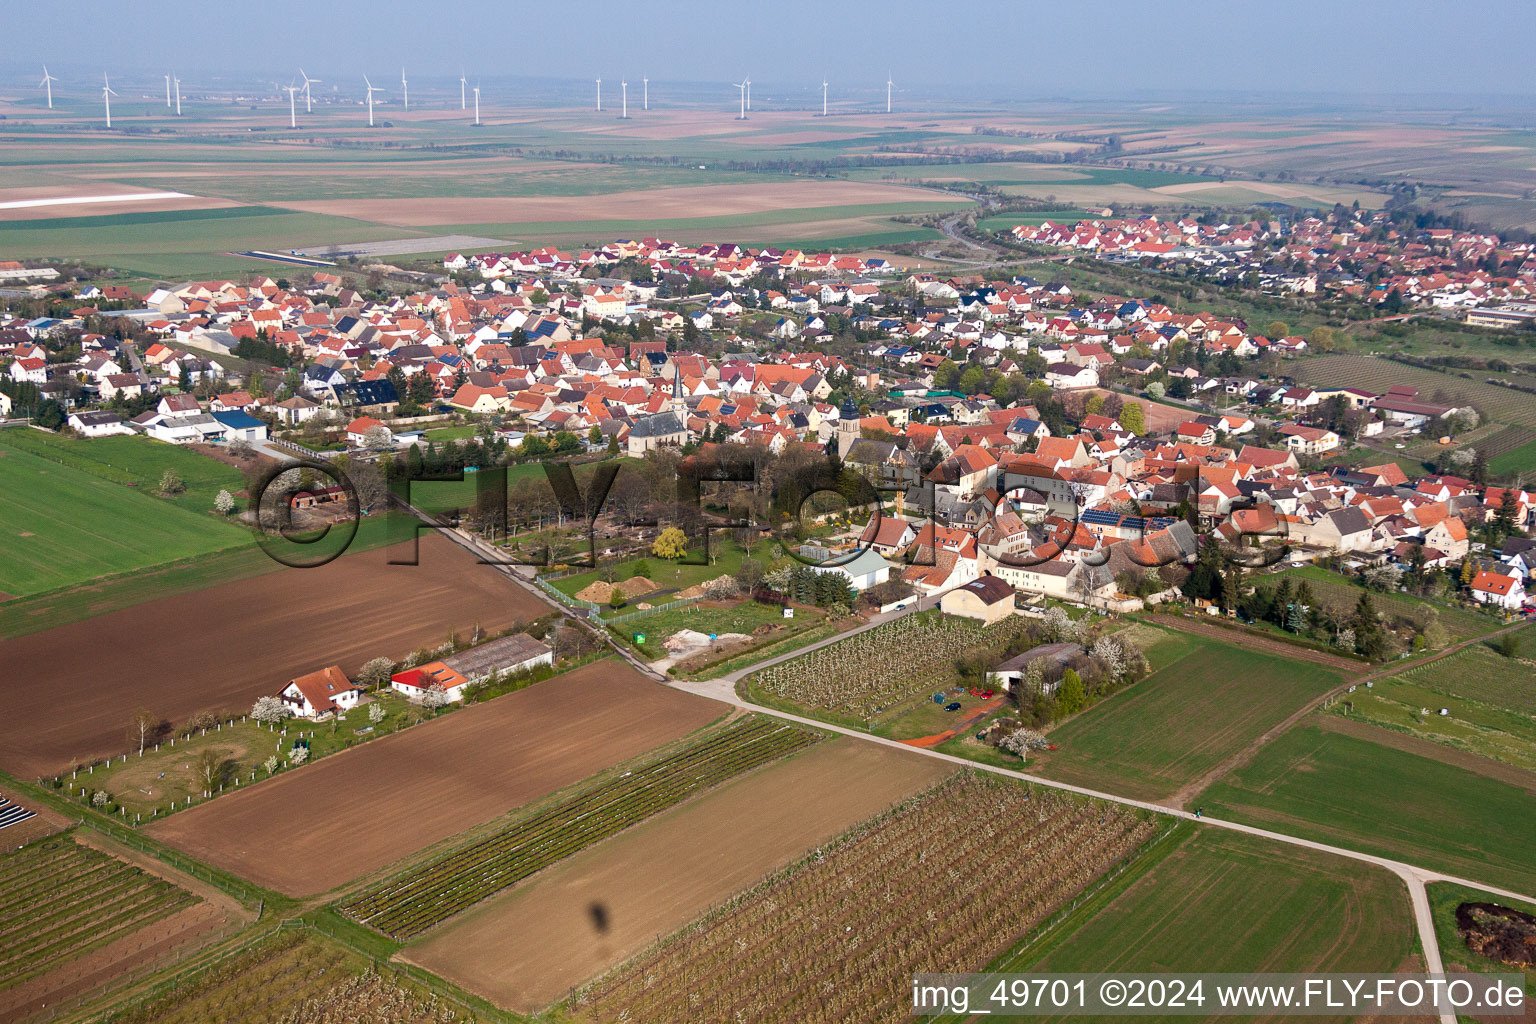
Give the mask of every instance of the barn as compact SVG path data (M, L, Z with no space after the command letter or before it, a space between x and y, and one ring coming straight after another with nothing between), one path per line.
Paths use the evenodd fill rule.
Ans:
M941 599L940 607L944 613L978 620L990 625L1005 618L1015 611L1015 594L1012 586L996 576L985 575L946 592Z

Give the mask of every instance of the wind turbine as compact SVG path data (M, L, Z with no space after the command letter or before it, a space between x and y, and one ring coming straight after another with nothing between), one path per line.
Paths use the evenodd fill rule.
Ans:
M597 99L597 104L596 108L597 112L602 112L601 99L601 79L600 77L596 79Z
M887 89L887 114L891 113L891 101L892 87L893 83L891 79L890 73L888 70Z
M648 77L643 77L643 110L648 112Z
M750 88L752 83L749 76L745 80L745 108L749 113L751 109Z
M47 101L49 110L53 109L51 90L51 84L58 79L49 73L44 64L44 75L40 85L47 90Z
M823 107L822 116L827 117L827 95L828 83L825 79L822 84L823 94Z
M110 97L117 94L110 89L109 80L106 74L104 74L103 98L105 106L106 126L109 130L111 127L110 104Z
M168 110L172 106L170 74L167 74L162 76L165 80L166 92L166 103Z
M303 89L306 95L306 114L312 113L312 101L311 84L321 84L321 80L309 78L302 68L300 68L300 74L303 81Z
M300 87L291 85L285 88L290 94L290 129L296 129L296 93Z
M460 80L461 86L461 110L467 109L465 92L467 83L465 77L461 71L461 76Z
M735 84L740 93L740 112L738 120L746 120L746 93L747 83L744 79L743 83Z
M180 79L173 74L172 78L175 94L175 107L176 115L180 116L182 112L181 105Z
M367 88L367 98L369 121L369 127L374 127L373 106L373 95L375 91L383 91L372 86L365 74L365 84Z
M621 119L628 119L627 110L627 80L621 80Z
M479 99L480 101L480 86L473 87L475 115L474 125L478 127L481 123L480 118Z
M402 111L408 111L408 87L405 70L402 66Z

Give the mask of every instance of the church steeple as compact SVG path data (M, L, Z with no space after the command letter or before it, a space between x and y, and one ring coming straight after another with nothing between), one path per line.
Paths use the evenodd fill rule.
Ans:
M674 379L671 403L671 410L681 416L684 412L685 406L682 389L680 368L674 361Z

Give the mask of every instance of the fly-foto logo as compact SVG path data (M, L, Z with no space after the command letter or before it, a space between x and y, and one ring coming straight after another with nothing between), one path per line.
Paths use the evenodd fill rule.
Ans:
M1290 553L1289 521L1261 492L1245 494L1230 474L1193 465L1157 490L1142 488L1136 503L1105 507L1103 490L1052 470L1001 470L994 486L970 499L965 524L940 522L937 487L931 480L903 489L881 487L832 459L814 461L765 482L762 461L745 451L685 459L676 469L671 496L652 502L647 514L613 518L609 530L656 528L664 519L682 527L692 542L682 564L707 564L720 532L727 530L772 534L789 558L821 569L847 565L875 547L882 525L894 519L911 526L916 541L907 546L904 565L933 566L940 550L939 529L992 538L980 545L995 564L1022 571L1061 559L1105 566L1116 547L1129 563L1144 570L1192 560L1194 551L1175 536L1174 524L1188 522L1191 535L1220 542L1224 560L1250 569L1276 564ZM249 508L263 552L287 567L315 568L340 556L355 540L362 511L357 489L345 469L305 459L269 470L250 490ZM585 552L559 560L576 568L596 568L600 549L598 524L621 472L638 472L620 463L598 463L582 487L569 463L542 463L555 510L584 531ZM510 466L434 475L399 473L390 480L390 494L401 507L414 513L424 489L473 480L476 530L494 542L509 537L515 524L509 508ZM800 542L829 511L871 510L869 523L848 547L807 555ZM451 528L428 517L400 514L386 520L392 565L416 565L421 531ZM1026 496L1037 506L1043 494L1046 511L1040 521L1002 541L984 528ZM545 540L527 550L481 546L481 564L549 566L556 554ZM707 484L730 485L750 491L762 516L717 507ZM899 515L888 509L899 501Z

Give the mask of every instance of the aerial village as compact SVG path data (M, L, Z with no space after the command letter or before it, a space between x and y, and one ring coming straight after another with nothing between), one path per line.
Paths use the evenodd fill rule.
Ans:
M879 490L882 505L839 522L825 516L812 549L857 592L872 591L879 609L955 593L945 608L983 594L984 616L1061 601L1119 610L1179 597L1212 614L1241 615L1238 588L1196 571L1202 538L1254 553L1254 568L1320 559L1354 574L1378 568L1451 580L1464 600L1512 613L1526 606L1531 493L1488 484L1486 464L1446 459L1440 472L1409 478L1397 451L1476 427L1477 413L1398 384L1381 390L1298 386L1285 364L1309 353L1307 337L1264 335L1242 322L1126 296L1081 293L1049 277L963 278L898 267L886 259L642 239L575 252L449 254L432 288L365 286L350 274L315 272L309 280L195 281L138 295L119 287L79 289L52 316L0 318L0 410L87 437L135 433L175 444L225 445L282 459L321 451L377 461L437 447L427 432L453 422L486 443L475 456L509 461L550 454L640 459L742 446L776 459L793 452L834 459ZM1177 259L1217 251L1238 264L1259 227L1151 219L1016 228L1013 235L1036 243ZM1406 301L1443 305L1458 287L1497 302L1523 295L1536 269L1522 246L1514 279L1446 274L1435 254L1450 249L1459 263L1499 247L1497 239L1427 230L1420 238L1357 242L1354 257L1391 244L1405 273L1378 278ZM1285 251L1315 281L1339 261L1316 247L1330 223L1314 217L1290 226Z

